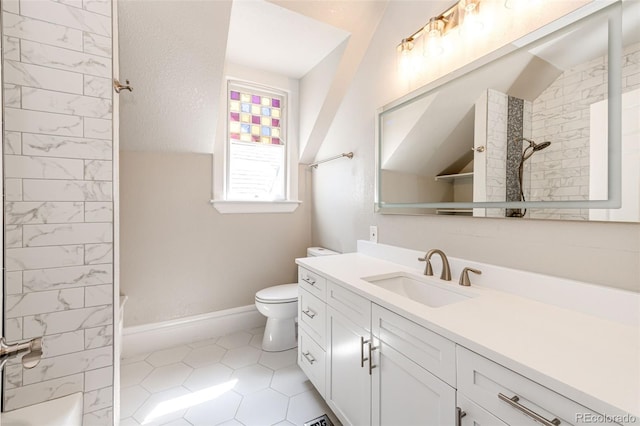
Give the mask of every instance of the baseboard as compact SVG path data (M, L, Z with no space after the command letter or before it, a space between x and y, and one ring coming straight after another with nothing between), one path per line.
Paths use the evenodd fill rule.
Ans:
M243 330L264 326L266 318L258 312L254 305L245 306L167 321L130 327L124 327L122 339L122 359L167 348L220 336Z

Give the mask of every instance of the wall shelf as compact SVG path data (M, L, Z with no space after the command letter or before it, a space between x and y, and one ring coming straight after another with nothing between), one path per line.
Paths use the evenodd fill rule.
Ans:
M451 181L461 179L473 178L473 172L465 172L467 173L462 173L445 175L435 176L435 180L438 181Z

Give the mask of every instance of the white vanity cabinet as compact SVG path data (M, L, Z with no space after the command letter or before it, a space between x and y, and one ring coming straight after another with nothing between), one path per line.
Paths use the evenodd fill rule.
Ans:
M369 369L371 341L370 330L370 322L371 302L329 281L327 288L327 384L325 398L328 404L345 425L371 425L371 378Z
M375 350L373 356L374 367L372 373L372 425L387 425L454 425L456 418L455 362L455 344L448 340L380 306L373 304L372 319Z
M602 425L615 425L593 411L527 378L461 346L457 346L458 374L457 382L459 395L463 395L501 420L508 425L529 426L577 425L586 423ZM472 416L465 407L460 407L468 413L463 419L471 420ZM603 418L600 422L592 420L586 421L587 418L592 419Z

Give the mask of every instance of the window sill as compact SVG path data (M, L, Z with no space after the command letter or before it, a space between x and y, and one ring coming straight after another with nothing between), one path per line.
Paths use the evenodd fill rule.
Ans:
M272 213L291 213L295 211L302 202L302 201L293 200L283 201L239 201L217 200L211 200L211 203L217 211L223 214L235 214Z

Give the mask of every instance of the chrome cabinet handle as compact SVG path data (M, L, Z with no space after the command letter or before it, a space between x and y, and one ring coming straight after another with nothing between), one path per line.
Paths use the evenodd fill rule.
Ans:
M303 353L302 354L307 360L312 366L313 364L316 360L310 353L309 351Z
M505 395L501 393L498 393L498 398L537 422L545 426L557 426L561 424L561 421L556 417L550 421L539 414L524 406L518 402L520 398L516 395L510 398Z
M365 338L361 336L360 338L361 352L361 368L364 368L364 362L368 360L370 358L365 358L364 355L364 345L368 343L370 341L366 340L365 339Z
M468 414L459 407L456 407L456 426L462 426L462 418L466 416Z
M313 286L314 286L316 282L315 279L314 279L307 277L303 277L302 280Z
M372 351L378 349L377 347L373 347L373 342L370 340L367 341L368 345L368 358L367 358L369 362L369 375L372 375L372 370L378 366L372 364L373 361L372 356Z
M306 309L308 310L303 310L302 313L303 313L307 316L312 319L318 314L309 308Z

